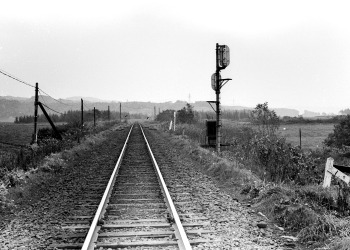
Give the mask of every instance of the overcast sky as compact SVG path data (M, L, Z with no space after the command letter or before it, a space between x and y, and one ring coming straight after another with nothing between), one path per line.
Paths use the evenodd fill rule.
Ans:
M144 1L17 1L2 1L0 12L0 68L31 84L38 82L40 87L55 98L62 98L74 96L86 96L119 101L147 101L158 102L182 100L202 101L215 99L215 93L211 88L210 77L215 71L215 43L224 44L230 46L231 64L221 72L222 77L234 79L223 87L221 98L222 104L254 107L258 103L269 102L270 107L289 108L337 113L341 109L350 108L350 5L345 1L284 1L280 0L272 1L188 1ZM34 89L0 74L0 95L7 95L29 97L34 95Z

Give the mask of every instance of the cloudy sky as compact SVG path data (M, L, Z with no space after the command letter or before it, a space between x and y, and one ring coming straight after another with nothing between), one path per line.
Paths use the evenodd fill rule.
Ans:
M341 109L350 108L350 25L349 4L344 1L297 1L261 1L217 1L163 1L23 1L2 1L0 12L0 69L9 73L31 84L38 82L40 87L55 98L62 98L74 96L86 96L119 101L149 101L158 102L184 100L198 101L215 100L215 94L211 88L210 77L215 71L215 43L224 44L230 46L231 64L221 72L222 77L234 79L222 88L221 100L223 104L254 107L258 103L269 102L270 107L305 109L320 112L337 112ZM28 97L35 95L32 88L0 74L0 95L7 95Z

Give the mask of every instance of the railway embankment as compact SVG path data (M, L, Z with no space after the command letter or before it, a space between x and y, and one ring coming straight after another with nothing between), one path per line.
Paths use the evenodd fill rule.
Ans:
M117 159L128 131L125 125L117 125L107 130L99 133L95 135L87 136L85 140L71 149L49 156L37 170L33 172L28 172L20 183L15 187L8 190L7 198L13 204L0 214L0 249L48 249L48 246L56 242L56 238L67 233L61 226L66 217L72 212L72 208L77 205L88 187L91 180L97 178L102 175L110 174Z
M296 201L291 199L286 195L283 200L269 199L279 197L276 193L288 194L288 190L278 191L280 187L275 187L275 193L264 192L260 189L260 195L256 195L254 200L254 188L247 191L248 196L241 193L246 186L261 188L263 183L257 176L228 159L218 157L209 151L199 147L184 136L175 136L150 127L144 129L154 154L178 211L183 215L189 224L199 218L203 223L202 228L192 228L197 236L205 238L208 242L195 245L192 249L306 249L307 244L302 245L298 243L295 232L288 230L270 217L261 207L271 208L271 204L277 202L280 207L287 205L294 205ZM69 150L52 156L42 170L27 176L21 184L10 190L9 198L14 200L14 206L1 215L0 234L0 243L1 249L48 249L58 242L62 242L69 233L81 233L62 226L67 223L67 217L74 216L73 207L81 207L83 212L85 203L93 182L100 178L101 183L94 185L98 190L93 195L103 195L103 185L107 185L107 176L112 172L126 137L128 128L115 127ZM298 210L289 216L297 217ZM306 210L299 210L300 214Z
M158 124L152 124L158 131L153 133L155 137L159 133L166 142L168 154L172 156L175 162L183 162L188 165L188 169L195 169L199 173L203 173L211 179L220 190L229 195L232 199L236 200L251 213L259 216L255 222L256 227L262 226L269 230L276 239L284 247L294 249L349 249L350 245L348 238L349 233L349 220L346 214L348 207L344 207L345 201L340 198L347 194L342 192L349 189L334 186L325 190L321 185L312 184L306 185L298 185L291 183L277 183L260 180L254 173L249 170L251 166L245 166L241 162L237 162L228 151L224 151L219 158L212 150L202 149L198 142L183 132L167 132Z

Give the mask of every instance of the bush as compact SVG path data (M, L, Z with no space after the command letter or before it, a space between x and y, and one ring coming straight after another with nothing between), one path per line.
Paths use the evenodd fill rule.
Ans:
M332 147L341 148L345 145L346 146L350 146L350 115L347 115L346 117L339 122L340 123L336 125L335 124L333 133L329 134L328 138L324 141L325 145Z

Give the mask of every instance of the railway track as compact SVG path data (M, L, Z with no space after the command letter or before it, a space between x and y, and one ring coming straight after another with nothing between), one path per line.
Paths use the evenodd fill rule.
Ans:
M202 236L212 231L204 229L209 226L203 219L191 211L193 201L186 199L188 190L184 186L171 184L169 192L142 128L139 124L131 128L116 165L106 187L106 175L91 180L88 191L84 195L84 200L79 204L74 216L68 219L64 226L67 230L67 235L61 237L61 243L50 246L56 249L117 249L121 248L136 249L191 249L195 245L212 241ZM175 208L180 209L179 215ZM171 199L175 196L176 202ZM101 190L104 189L103 196Z

